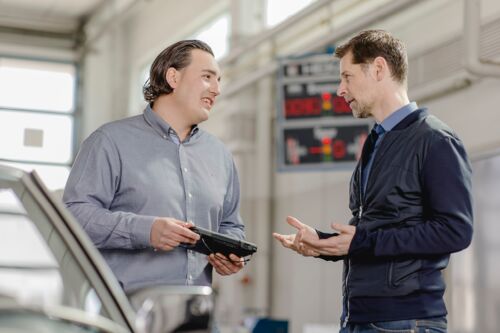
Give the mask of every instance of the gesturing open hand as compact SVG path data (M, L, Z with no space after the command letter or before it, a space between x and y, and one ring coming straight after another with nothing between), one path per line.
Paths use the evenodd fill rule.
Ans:
M293 227L297 230L297 234L291 234L285 235L277 233L273 233L273 237L279 241L286 248L296 251L296 252L305 256L318 256L319 252L315 251L304 243L303 240L306 239L310 241L319 240L319 238L315 230L311 227L301 222L297 219L291 216L287 216L287 223Z

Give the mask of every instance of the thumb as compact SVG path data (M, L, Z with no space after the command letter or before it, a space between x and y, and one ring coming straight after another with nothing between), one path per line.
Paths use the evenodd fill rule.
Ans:
M350 230L349 226L337 223L332 223L331 226L331 228L335 230L340 232L341 233L348 233Z
M300 230L301 229L304 227L303 223L302 223L297 219L291 216L288 216L287 219L287 223L293 227Z

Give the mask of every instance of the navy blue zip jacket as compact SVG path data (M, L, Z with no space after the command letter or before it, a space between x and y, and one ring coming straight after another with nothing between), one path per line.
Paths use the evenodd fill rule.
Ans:
M350 207L353 216L348 224L356 226L356 232L346 257L320 257L327 260L344 259L343 291L344 297L344 311L342 320L354 323L430 318L447 315L443 297L445 286L441 271L447 266L450 254L466 248L472 240L472 220L471 167L462 143L449 127L422 108L413 112L386 134L379 147L374 159L364 196L361 195L361 168L359 162L354 172L350 184ZM320 238L327 238L333 235L319 232Z

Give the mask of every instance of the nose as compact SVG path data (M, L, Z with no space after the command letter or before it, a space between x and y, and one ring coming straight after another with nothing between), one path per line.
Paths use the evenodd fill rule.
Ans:
M337 89L337 96L339 96L343 97L346 93L345 84L344 86L343 80L342 80L339 85Z
M220 95L220 82L217 80L213 80L211 85L210 88L210 92L215 96L213 97Z

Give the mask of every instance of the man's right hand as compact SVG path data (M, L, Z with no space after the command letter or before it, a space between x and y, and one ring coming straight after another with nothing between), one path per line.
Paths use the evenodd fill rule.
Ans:
M302 240L318 240L319 238L315 230L311 227L301 222L297 219L291 216L287 216L287 223L293 227L297 229L297 233L293 234L285 235L277 233L273 233L273 237L279 241L285 247L293 250L304 256L317 256L320 254L318 252L312 249L303 243Z
M150 241L151 245L154 249L166 251L170 251L182 243L195 244L200 239L199 235L189 229L194 225L193 223L177 220L173 218L161 217L157 217L153 223L150 235Z

